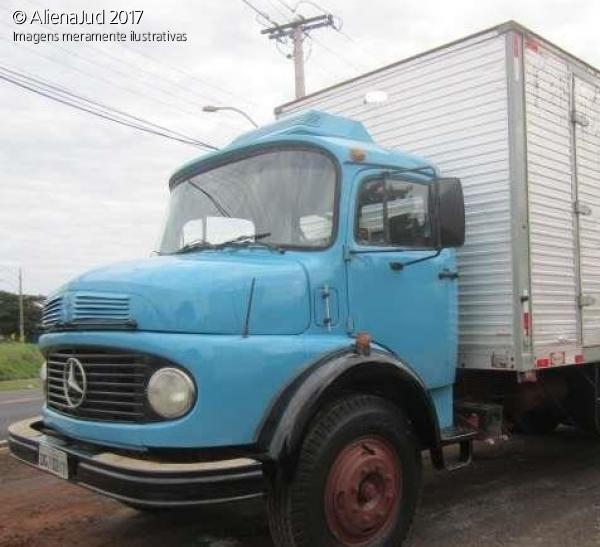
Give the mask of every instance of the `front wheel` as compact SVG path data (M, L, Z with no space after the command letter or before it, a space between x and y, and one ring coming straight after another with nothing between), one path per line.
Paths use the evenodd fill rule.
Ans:
M402 411L391 403L379 397L363 395L351 395L338 400L328 406L317 415L302 445L296 470L291 479L275 478L267 502L271 532L276 545L283 547L398 547L407 535L416 509L421 487L421 458L414 436Z

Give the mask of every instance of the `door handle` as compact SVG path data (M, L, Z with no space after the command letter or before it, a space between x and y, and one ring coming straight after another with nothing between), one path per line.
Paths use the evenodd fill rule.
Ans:
M395 261L391 261L390 263L389 261L389 266L392 271L401 271L404 269L404 265L400 262Z
M444 271L439 272L438 276L440 280L446 279L450 280L454 280L459 278L459 273L455 271L444 270Z

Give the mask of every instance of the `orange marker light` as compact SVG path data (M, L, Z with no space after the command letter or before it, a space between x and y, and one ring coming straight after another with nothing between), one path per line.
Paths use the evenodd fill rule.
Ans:
M350 150L350 156L352 160L353 161L360 162L364 161L366 157L366 153L363 149L357 148L353 148L351 149Z
M356 352L363 355L369 355L370 353L371 336L367 332L359 332L356 338L355 344Z

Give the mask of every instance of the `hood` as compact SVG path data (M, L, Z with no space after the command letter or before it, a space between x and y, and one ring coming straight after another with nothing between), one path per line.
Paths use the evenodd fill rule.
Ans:
M243 334L248 315L248 334L299 334L308 328L310 321L310 306L308 277L302 265L288 254L273 254L260 251L228 251L209 251L177 256L165 256L121 263L91 271L77 278L64 287L49 303L61 298L63 310L62 322L80 327L87 322L90 326L111 318L126 318L130 325L135 325L140 330L188 333L225 334Z

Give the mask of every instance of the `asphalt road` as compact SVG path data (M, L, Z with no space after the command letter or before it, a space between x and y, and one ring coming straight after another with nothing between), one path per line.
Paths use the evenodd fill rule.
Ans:
M476 459L471 467L451 473L434 471L427 464L423 498L408 547L598 547L600 543L600 441L586 437L573 430L562 430L555 435L540 437L514 437L498 446L477 445ZM5 451L0 451L0 545L4 547L32 546L131 547L272 547L262 503L242 504L158 514L143 514L12 460Z
M41 409L43 398L41 392L37 390L21 390L17 391L0 392L0 441L6 439L8 427L13 422L33 416L38 415Z

